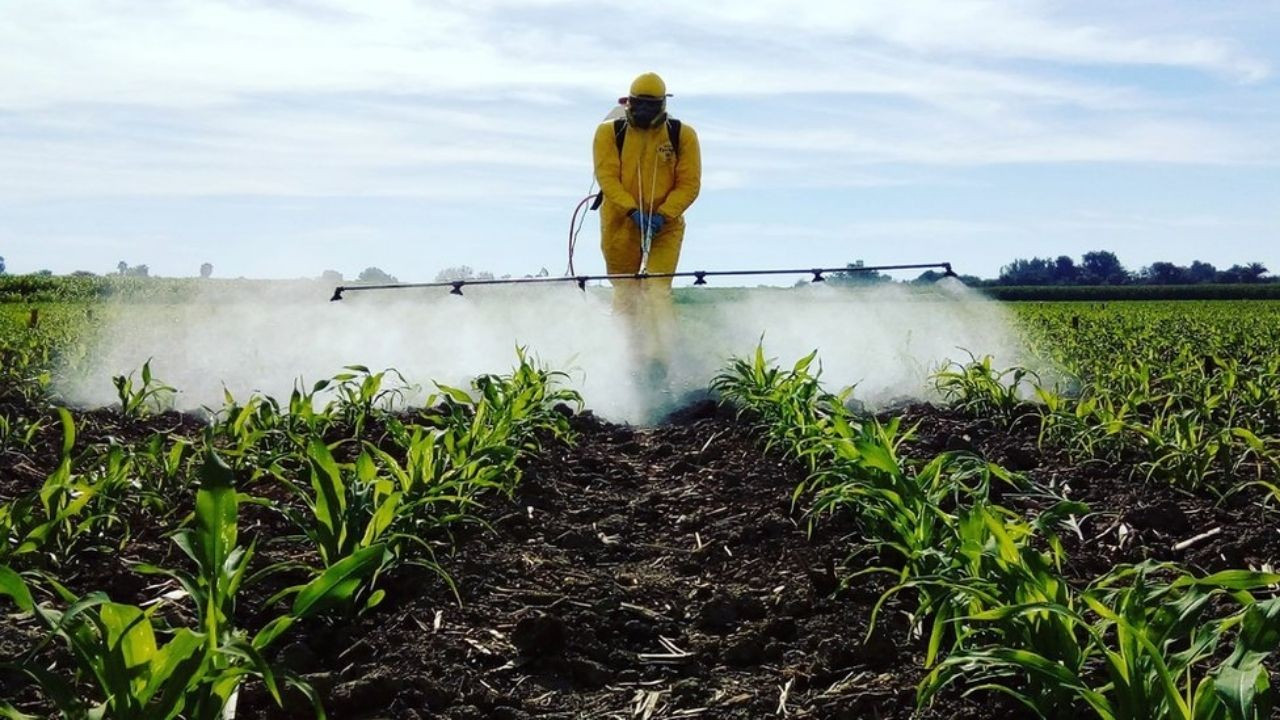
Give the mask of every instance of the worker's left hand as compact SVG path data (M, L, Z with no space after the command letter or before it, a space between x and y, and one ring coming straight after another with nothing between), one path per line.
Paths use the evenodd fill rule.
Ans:
M648 224L650 232L655 235L659 233L666 221L665 217L657 213L653 213L648 216Z

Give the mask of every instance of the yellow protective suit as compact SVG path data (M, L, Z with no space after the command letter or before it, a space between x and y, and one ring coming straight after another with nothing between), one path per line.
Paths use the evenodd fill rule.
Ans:
M596 179L605 197L600 209L603 253L608 274L634 274L640 271L642 251L640 229L628 215L631 210L653 211L665 217L665 224L653 239L648 266L649 273L675 272L685 231L684 214L700 193L701 161L697 133L687 124L681 124L678 156L672 146L665 121L652 128L626 127L624 145L619 152L612 122L605 122L596 129L593 150ZM639 361L667 363L675 329L675 315L671 295L671 278L614 282L614 311L627 319L632 333L632 346Z

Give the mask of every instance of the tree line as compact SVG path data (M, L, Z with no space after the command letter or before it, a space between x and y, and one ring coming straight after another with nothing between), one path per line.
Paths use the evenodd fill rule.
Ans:
M997 286L1062 286L1247 284L1280 281L1280 278L1267 277L1269 270L1261 263L1236 264L1224 269L1219 269L1210 263L1197 260L1185 266L1165 261L1154 262L1137 270L1128 270L1113 253L1108 251L1092 251L1084 254L1078 263L1072 257L1064 255L1053 258L1019 258L1002 267L998 278L982 284Z

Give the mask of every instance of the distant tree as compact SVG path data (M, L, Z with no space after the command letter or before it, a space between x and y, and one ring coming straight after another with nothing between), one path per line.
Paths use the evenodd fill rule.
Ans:
M213 270L212 264L208 262L203 262L200 267L200 277L206 279L211 277Z
M51 277L53 274L51 270L45 269L41 269L32 274L41 277Z
M1080 272L1073 259L1069 256L1061 255L1054 262L1053 274L1054 276L1054 284L1061 285L1070 285L1078 283L1080 276Z
M1253 262L1246 266L1237 264L1217 274L1216 281L1220 283L1257 283L1262 281L1262 276L1268 273L1267 268L1259 262Z
M436 282L451 282L459 280L490 280L495 279L494 273L487 271L482 271L478 272L468 265L459 266L446 268L438 272L435 279Z
M130 266L124 261L120 261L117 266L118 273L123 276L134 277L149 277L149 267L145 264L134 266Z
M1153 263L1141 271L1141 277L1143 281L1152 284L1161 285L1184 284L1189 283L1188 269L1170 262L1159 261Z
M1081 264L1082 278L1084 284L1105 285L1116 285L1123 284L1130 280L1129 274L1115 254L1109 251L1093 251L1083 254Z
M838 271L830 274L828 281L838 285L864 285L875 284L893 281L889 275L873 270L862 270L865 266L864 260L857 260L846 265L846 270Z
M1195 284L1204 283L1213 283L1217 274L1217 270L1212 264L1196 260L1186 269L1185 276L1187 282Z
M399 281L393 276L376 267L368 267L357 276L357 281L365 283L380 284L396 283Z
M535 276L538 277L549 277L550 273L546 267L542 267Z
M4 274L6 267L4 257L0 256L0 275Z
M934 270L926 270L913 280L912 279L911 284L924 285L935 283L942 280L946 277L945 273ZM972 287L978 287L983 285L984 281L979 277L972 275L958 275L954 277L963 284Z
M343 274L335 270L326 270L321 273L320 280L322 281L332 283L339 283L343 282L344 278Z
M82 270L78 270L71 273L71 277L96 277L96 274L90 271Z
M435 282L451 282L457 280L464 280L474 278L474 269L468 265L461 265L463 266L449 267L445 268L439 271L435 277Z
M1034 257L1030 259L1016 259L1011 263L1001 268L998 283L1004 285L1046 285L1055 284L1056 270L1055 261L1045 258Z

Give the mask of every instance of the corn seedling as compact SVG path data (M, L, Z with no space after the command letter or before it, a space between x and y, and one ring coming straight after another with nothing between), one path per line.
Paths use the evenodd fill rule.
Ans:
M23 612L31 613L49 630L49 637L19 662L4 664L5 669L30 676L65 719L72 720L168 720L179 717L195 720L220 720L228 701L246 679L260 678L278 704L282 699L274 672L254 647L245 641L221 642L213 635L184 628L166 632L152 621L156 607L146 610L131 605L111 602L103 593L91 593L81 598L67 597L68 607L61 611L36 604L30 591L17 574L0 565L0 595L8 595ZM53 640L61 640L70 651L76 678L70 679L41 664L39 653ZM0 714L13 718L26 718L11 707L0 704ZM81 686L91 689L87 696L81 692Z
M1280 598L1257 602L1248 591L1278 583L1280 575L1242 571L1225 571L1199 579L1166 566L1142 565L1118 570L1101 578L1073 602L1043 601L1010 604L962 617L957 622L1000 625L1014 618L1057 616L1071 631L1056 640L1019 637L1017 644L1004 637L984 647L958 650L940 664L921 685L920 700L927 703L942 687L961 680L972 689L997 690L1013 697L1044 718L1077 717L1081 711L1104 720L1196 720L1261 719L1269 717L1275 700L1263 662L1275 650L1280 639ZM1066 639L1079 640L1075 649L1086 661L1069 665L1047 653L1060 651ZM1055 695L1027 693L1026 684L1055 687ZM1235 604L1235 609L1222 616L1214 616L1214 608L1223 603ZM1154 575L1176 572L1174 580L1161 583ZM1225 660L1215 662L1223 645L1232 649ZM1062 702L1064 692L1074 700L1071 704Z
M139 381L135 384L134 374L113 377L112 382L116 389L121 415L126 418L138 418L146 415L171 409L176 393L175 389L153 378L149 359L141 369Z

